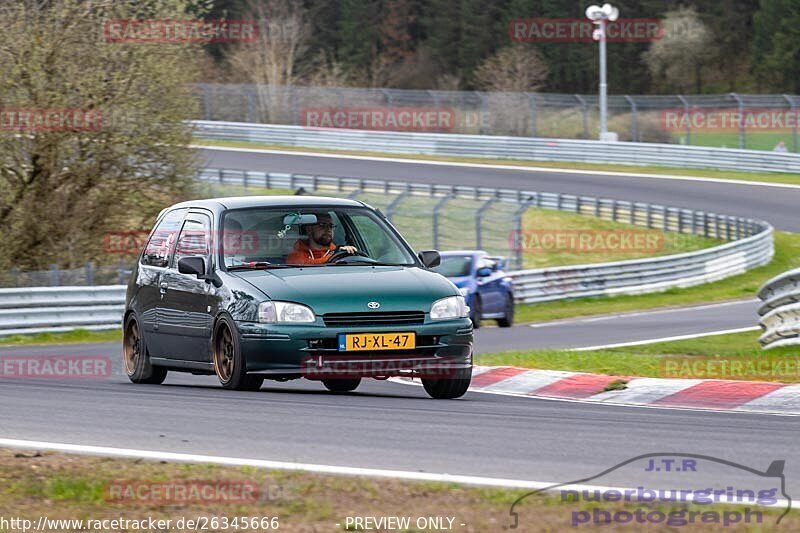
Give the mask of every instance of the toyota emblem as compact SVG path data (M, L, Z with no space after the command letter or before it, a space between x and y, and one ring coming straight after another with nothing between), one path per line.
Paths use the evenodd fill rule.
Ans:
M368 302L367 307L371 309L376 309L380 308L380 303L375 301L370 301L372 302Z

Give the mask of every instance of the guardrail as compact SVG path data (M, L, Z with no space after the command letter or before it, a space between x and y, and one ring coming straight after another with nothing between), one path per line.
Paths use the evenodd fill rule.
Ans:
M46 332L68 331L80 328L94 330L121 328L121 318L123 313L126 285L109 285L104 286L70 287L33 287L0 289L0 335L27 334Z
M453 134L371 131L228 122L194 121L195 137L203 139L244 141L296 147L445 156L512 159L537 161L578 162L666 166L684 168L705 168L725 170L764 172L800 172L800 154L665 144L622 142Z
M607 263L512 271L508 274L514 281L515 300L521 304L592 296L646 293L716 281L768 263L774 254L773 229L768 222L651 204L542 192L369 180L363 179L211 169L206 169L198 176L202 180L225 184L251 185L271 188L306 189L346 193L351 199L366 191L401 197L419 195L440 198L464 198L515 204L514 218L517 236L521 233L524 213L531 207L572 212L670 232L692 233L731 241L714 247L681 254ZM120 327L126 287L122 285L87 287L35 287L0 289L0 335L83 329L111 329ZM517 241L517 262L521 261L521 247Z
M758 296L763 302L759 310L760 318L759 322L763 332L759 339L760 344L767 349L782 346L796 345L800 344L800 268L778 275L767 282L759 289Z

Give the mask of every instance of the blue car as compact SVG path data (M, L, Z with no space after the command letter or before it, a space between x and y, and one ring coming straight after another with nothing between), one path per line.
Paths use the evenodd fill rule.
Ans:
M451 280L459 289L470 308L470 315L474 328L479 328L483 319L494 319L500 327L509 327L513 325L514 315L513 281L504 273L505 263L504 258L489 256L485 251L441 251L441 264L433 269Z

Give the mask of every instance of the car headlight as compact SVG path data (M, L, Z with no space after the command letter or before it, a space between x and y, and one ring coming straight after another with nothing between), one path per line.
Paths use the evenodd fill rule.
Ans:
M316 320L313 312L309 307L299 304L289 302L275 301L268 301L260 304L258 310L258 318L260 323L312 323Z
M468 287L462 287L458 289L462 296L467 297L470 291Z
M466 318L470 312L463 296L452 296L435 301L431 307L430 318L434 320L461 318Z

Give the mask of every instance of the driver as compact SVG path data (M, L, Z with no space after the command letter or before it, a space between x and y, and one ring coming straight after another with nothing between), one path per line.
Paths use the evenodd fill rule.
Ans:
M330 215L326 213L316 214L317 218L316 224L303 226L308 237L306 241L302 238L297 240L291 253L287 256L286 264L320 264L325 263L337 252L341 251L351 254L358 252L355 246L343 246L337 247L333 242L333 235L336 228Z

